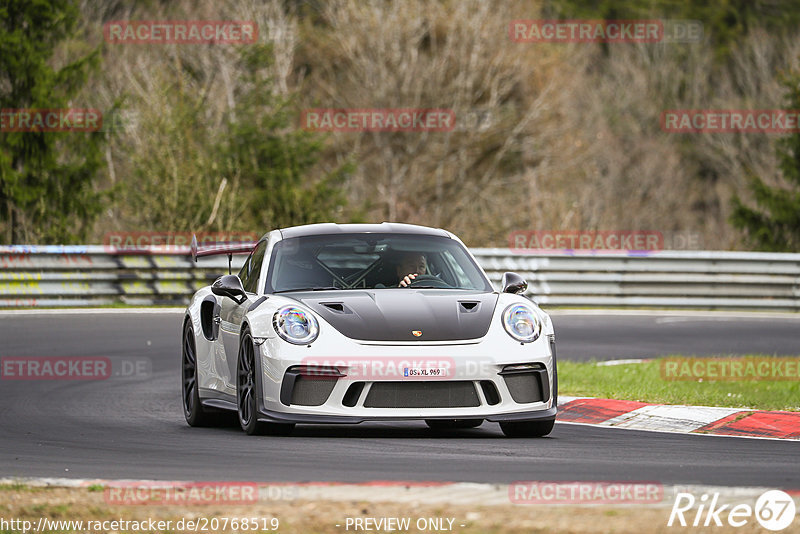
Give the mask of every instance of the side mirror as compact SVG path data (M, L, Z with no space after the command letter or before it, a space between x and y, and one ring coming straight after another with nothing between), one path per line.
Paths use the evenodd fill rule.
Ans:
M528 286L527 282L518 274L513 272L505 272L502 278L502 292L517 294L523 293L527 290Z
M237 304L241 304L247 299L246 294L241 281L237 275L224 275L216 280L211 286L211 290L213 294L224 297L228 297L234 300Z

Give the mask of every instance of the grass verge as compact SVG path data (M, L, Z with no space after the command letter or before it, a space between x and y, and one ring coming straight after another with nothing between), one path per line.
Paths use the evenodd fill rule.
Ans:
M584 362L558 361L559 394L566 396L582 396L629 400L665 404L678 404L774 410L800 411L800 379L787 377L782 380L771 380L749 377L745 379L727 380L696 378L689 380L669 380L664 378L663 367L666 362L684 358L680 356L672 356L665 359L657 359L640 363L612 365L598 365L598 361ZM748 361L780 364L784 369L789 361L797 362L797 357L780 357L749 356L732 358L714 358L718 362L741 360L746 367ZM686 358L689 363L695 360Z
M412 502L367 502L352 500L303 499L263 501L247 505L214 504L194 506L109 505L103 493L80 488L62 488L50 487L34 493L23 488L14 491L8 490L2 496L4 503L0 505L0 514L6 521L15 520L11 528L0 527L0 534L20 534L23 520L33 526L46 517L49 532L77 533L86 531L140 534L147 532L172 533L195 532L277 532L281 534L340 534L357 530L375 532L383 529L346 527L348 519L410 518L411 524L409 530L395 530L399 532L478 534L522 534L555 532L578 534L592 534L598 532L640 534L643 524L648 526L647 532L670 534L689 530L666 527L670 502L647 505L524 505L504 504L482 505ZM233 528L229 520L255 519L260 526L267 522L267 529ZM107 525L97 530L92 525L97 521L140 521L141 527ZM169 527L152 529L145 524L150 521L170 521ZM418 521L428 520L439 521L440 528L418 527ZM202 524L205 528L179 528L188 521ZM714 532L733 532L733 529L720 528ZM57 526L53 521L64 521Z

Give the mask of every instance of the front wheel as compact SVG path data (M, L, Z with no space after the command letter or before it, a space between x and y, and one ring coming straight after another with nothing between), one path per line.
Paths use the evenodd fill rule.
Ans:
M542 437L550 434L554 426L555 419L549 419L551 420L533 421L507 422L501 422L500 425L503 432L507 437L513 438L536 437Z
M182 349L182 386L183 410L186 421L192 427L217 426L220 422L220 413L211 413L204 409L200 402L198 387L197 355L194 335L191 321L186 321L183 332Z
M249 435L287 435L293 431L294 424L258 422L257 401L259 393L256 372L257 368L253 341L249 331L245 330L241 338L237 367L237 407L239 422L243 430Z

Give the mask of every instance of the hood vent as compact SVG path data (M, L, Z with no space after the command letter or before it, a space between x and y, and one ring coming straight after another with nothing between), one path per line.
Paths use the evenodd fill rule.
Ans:
M346 310L343 303L339 302L321 302L320 304L333 311L337 313L349 313L349 310Z
M459 301L459 311L463 313L467 313L476 312L479 308L480 302L476 301Z

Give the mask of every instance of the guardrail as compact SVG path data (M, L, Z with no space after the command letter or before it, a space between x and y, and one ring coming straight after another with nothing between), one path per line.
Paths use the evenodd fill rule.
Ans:
M473 253L497 288L504 271L514 271L525 277L529 284L528 296L544 306L701 308L706 309L754 309L800 311L800 254L785 254L709 251L663 251L644 254L599 253L593 254L514 254L510 249L472 249ZM184 305L192 293L227 271L227 256L202 257L195 265L186 249L165 252L155 249L137 253L118 251L99 245L83 246L0 246L0 307L42 307L106 305L119 303L135 305ZM245 257L233 256L234 272L240 268Z

